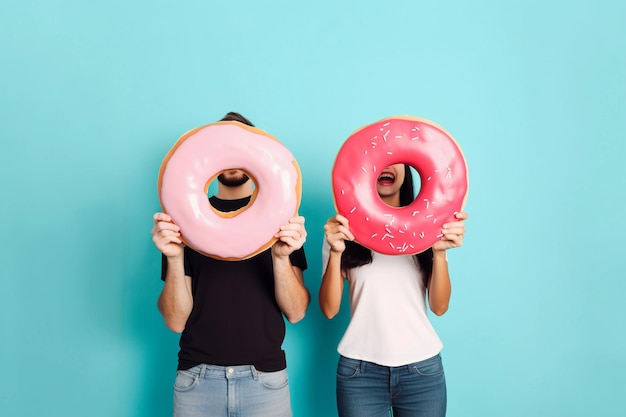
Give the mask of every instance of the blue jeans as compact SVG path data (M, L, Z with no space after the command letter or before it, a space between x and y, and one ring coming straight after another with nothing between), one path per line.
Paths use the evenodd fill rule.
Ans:
M440 354L426 360L398 367L387 367L364 361L352 359L341 356L337 368L337 404L339 417L426 417L445 417L447 398L444 371Z
M292 417L287 374L285 370L274 372L259 372L251 365L224 367L201 364L188 370L178 371L174 387L174 417L227 417L231 416L252 417Z

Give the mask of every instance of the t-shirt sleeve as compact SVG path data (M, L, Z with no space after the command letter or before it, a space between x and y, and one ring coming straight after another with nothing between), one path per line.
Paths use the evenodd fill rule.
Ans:
M191 254L185 245L184 252L184 260L185 276L191 276ZM165 281L167 270L168 265L166 256L162 254L162 260L161 281Z
M300 268L303 272L305 270L309 267L308 266L304 249L304 247L301 248L295 251L290 254L290 260L293 266Z

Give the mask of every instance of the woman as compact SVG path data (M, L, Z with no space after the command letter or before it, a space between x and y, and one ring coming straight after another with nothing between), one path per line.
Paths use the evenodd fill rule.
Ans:
M320 308L329 320L339 312L345 279L349 281L351 317L349 325L338 347L340 357L337 369L337 402L339 417L388 417L392 411L394 417L435 417L446 416L446 385L440 354L442 344L428 319L425 299L436 316L447 312L451 289L445 250L461 246L465 229L463 221L468 217L465 212L456 213L456 221L442 225L442 238L427 250L417 255L384 255L365 248L355 242L346 218L338 214L328 220L324 228L326 237L323 250L324 271L319 294ZM415 198L412 175L408 165L396 164L384 169L377 182L377 190L384 203L394 207L408 206Z

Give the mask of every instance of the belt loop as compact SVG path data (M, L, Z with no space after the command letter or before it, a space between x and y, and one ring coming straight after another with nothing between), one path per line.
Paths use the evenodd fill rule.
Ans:
M204 379L205 373L206 373L207 365L205 364L201 364L200 366L199 379Z
M254 365L250 365L250 370L252 377L255 381L258 380L258 377L260 373L259 370L258 372Z
M359 369L362 374L364 374L366 369L366 361L360 360L359 363Z

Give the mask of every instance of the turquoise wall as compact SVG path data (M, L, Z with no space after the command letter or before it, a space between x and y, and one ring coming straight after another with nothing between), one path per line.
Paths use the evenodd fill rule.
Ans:
M120 1L4 0L0 8L0 216L3 236L0 246L0 416L154 417L170 415L178 336L167 331L154 305L161 288L159 254L150 240L151 216L159 207L156 184L160 162L178 137L187 130L218 119L229 110L239 111L290 148L301 165L304 191L301 212L307 219L309 268L304 278L314 297L304 322L288 326L287 349L295 417L334 416L335 348L349 316L345 308L332 322L323 318L317 305L323 223L334 213L329 175L337 151L352 130L389 115L409 114L434 120L453 134L465 152L470 172L466 246L449 253L454 289L450 312L432 320L443 341L451 417L614 416L623 413L626 364L624 232L619 232L626 199L626 25L626 3L619 1L358 1Z

